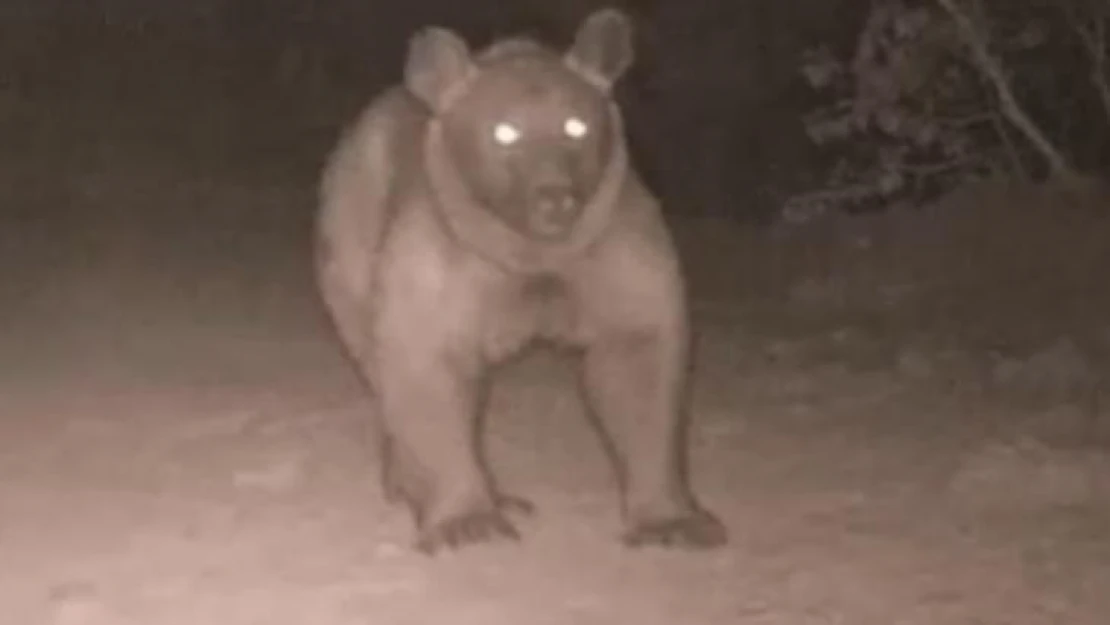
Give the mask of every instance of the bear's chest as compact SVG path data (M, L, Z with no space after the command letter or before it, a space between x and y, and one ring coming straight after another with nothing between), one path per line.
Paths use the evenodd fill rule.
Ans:
M574 343L578 333L579 315L574 286L570 281L555 275L521 277L505 289L487 318L486 331L486 352L492 360L500 360L512 355L533 341L544 340L559 343Z

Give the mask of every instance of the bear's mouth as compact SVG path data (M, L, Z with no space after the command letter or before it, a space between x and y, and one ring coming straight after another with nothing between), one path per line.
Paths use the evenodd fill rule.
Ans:
M558 197L539 197L530 201L527 210L526 227L529 235L548 241L561 241L570 235L582 214L582 204L569 193Z
M547 241L560 241L566 239L573 230L574 221L559 217L540 216L538 215L530 219L529 228L530 233L537 238Z

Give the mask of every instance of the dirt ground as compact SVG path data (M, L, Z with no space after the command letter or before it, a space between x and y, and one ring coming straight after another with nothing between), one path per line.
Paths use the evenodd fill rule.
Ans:
M307 241L315 168L335 128L273 123L286 113L278 99L243 109L221 108L220 90L155 93L150 84L72 74L0 100L5 136L0 165L0 256L6 276L0 283L0 619L13 625L604 624L1096 625L1110 616L1110 419L1106 411L1110 320L1105 284L1110 196L1091 191L1073 206L1055 189L993 187L965 192L931 212L848 219L755 232L726 224L674 219L693 287L698 337L694 392L693 477L699 494L730 528L729 547L709 553L630 551L619 546L615 487L602 450L582 414L567 361L543 352L506 369L495 386L489 435L491 462L510 490L529 494L540 508L520 544L473 548L431 559L412 553L409 517L381 502L365 395L330 334L310 282ZM144 100L123 87L146 84ZM263 117L269 132L249 133Z

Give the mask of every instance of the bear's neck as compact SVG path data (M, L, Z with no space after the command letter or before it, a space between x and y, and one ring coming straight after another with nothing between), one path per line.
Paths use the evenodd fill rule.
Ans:
M601 236L612 220L627 175L628 157L619 110L610 103L610 125L612 153L597 187L568 236L557 242L535 240L519 233L500 220L473 196L445 146L442 126L437 118L428 121L424 143L424 161L436 208L453 237L473 252L514 273L534 273L556 271L582 255L587 247Z

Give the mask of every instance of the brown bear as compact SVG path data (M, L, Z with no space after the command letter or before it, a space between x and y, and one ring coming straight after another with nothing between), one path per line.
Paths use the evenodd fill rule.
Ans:
M632 26L626 14L607 8L586 18L565 54L526 38L503 39L473 55L462 38L443 28L426 28L411 38L402 84L377 97L343 136L322 175L316 244L316 266L320 291L340 339L371 389L382 437L382 477L388 498L408 504L418 527L417 547L426 551L518 536L507 512L532 509L528 502L499 492L482 459L479 423L490 368L538 340L549 340L579 351L585 402L601 422L620 478L626 544L713 547L726 542L725 528L691 495L684 466L685 396L689 337L684 279L658 203L629 163L620 113L610 89L632 62Z

